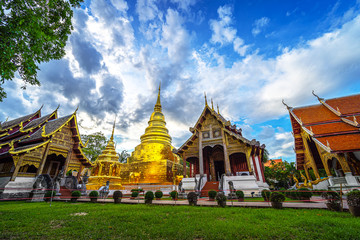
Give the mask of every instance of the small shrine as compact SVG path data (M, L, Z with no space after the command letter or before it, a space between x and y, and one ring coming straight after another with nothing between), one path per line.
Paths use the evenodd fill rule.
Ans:
M109 181L110 182L109 189L112 190L116 190L123 189L121 182L120 172L121 170L121 163L118 161L119 157L115 149L114 139L115 121L114 124L112 134L108 143L106 147L102 153L98 157L94 164L91 175L87 184L87 190L98 190L102 186L106 185L106 182Z

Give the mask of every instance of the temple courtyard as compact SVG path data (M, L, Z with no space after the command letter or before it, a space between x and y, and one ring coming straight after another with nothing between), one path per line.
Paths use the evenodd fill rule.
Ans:
M360 235L360 221L356 221L348 212L333 212L321 209L291 209L287 208L280 210L269 208L241 208L229 207L223 208L198 206L194 207L188 206L176 206L133 204L108 204L53 202L51 206L44 202L33 203L17 202L1 202L0 207L0 239L358 239Z

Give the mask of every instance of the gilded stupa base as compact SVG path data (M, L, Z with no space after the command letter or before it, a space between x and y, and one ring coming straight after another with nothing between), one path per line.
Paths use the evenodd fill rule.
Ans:
M86 185L87 190L98 190L101 188L99 187L105 186L107 181L109 181L110 184L109 187L110 190L124 190L124 188L121 183L122 181L123 180L119 177L109 176L90 176L87 184Z

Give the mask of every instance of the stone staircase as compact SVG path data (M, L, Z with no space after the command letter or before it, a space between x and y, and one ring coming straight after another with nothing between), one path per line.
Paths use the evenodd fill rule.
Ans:
M208 181L210 182L206 182L202 190L201 191L201 195L199 196L204 197L208 197L208 191L210 190L214 190L218 191L219 187L219 182L217 181Z
M60 189L60 194L61 192L60 198L63 199L70 199L71 197L71 191L65 187L61 186Z

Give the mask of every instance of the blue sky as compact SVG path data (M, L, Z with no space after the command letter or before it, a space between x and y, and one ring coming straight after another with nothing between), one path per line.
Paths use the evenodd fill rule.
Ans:
M0 106L0 122L8 118L12 119L36 110L44 103L43 114L50 113L60 102L59 116L71 114L79 104L78 116L81 133L103 132L109 137L113 120L117 119L116 130L117 150L132 150L140 141L156 101L157 85L162 82L162 104L168 127L175 147L179 147L190 136L189 127L194 125L204 106L204 91L220 108L220 113L243 130L243 136L251 140L255 138L266 145L272 158L281 157L286 160L294 161L293 140L288 112L281 102L282 98L292 107L318 103L311 93L312 89L323 98L331 98L358 93L360 89L360 1L351 0L333 1L254 1L139 0L135 1L111 0L88 0L74 12L74 29L66 47L66 56L61 60L41 64L38 76L42 87L28 86L26 90L20 90L24 83L18 78L4 84L8 97Z

